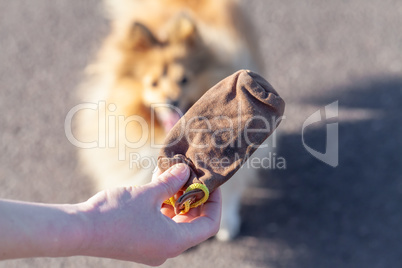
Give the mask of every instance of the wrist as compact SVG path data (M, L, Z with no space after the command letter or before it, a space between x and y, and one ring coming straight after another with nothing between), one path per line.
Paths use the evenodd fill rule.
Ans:
M66 231L60 233L59 241L68 242L63 244L67 246L65 246L58 255L70 256L79 255L85 255L90 245L92 238L92 223L88 206L86 202L72 205L64 205L63 209L68 216L68 220L69 224L66 227Z
M83 252L87 246L87 242L89 237L88 230L90 230L90 222L86 214L86 208L85 203L81 203L77 204L50 205L55 208L55 217L51 217L50 226L43 230L43 237L42 242L39 246L42 252L38 254L39 256L50 257L64 257L78 255L84 255Z

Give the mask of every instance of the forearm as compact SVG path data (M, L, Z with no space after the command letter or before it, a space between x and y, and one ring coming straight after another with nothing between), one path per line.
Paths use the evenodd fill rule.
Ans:
M83 204L73 205L55 205L32 203L4 200L0 200L0 259L6 259L32 257L53 257L77 255L85 240L85 219L80 212Z
M162 174L158 173L152 183L139 187L123 187L100 192L83 203L72 205L59 205L0 200L0 260L5 259L35 257L55 257L79 255L102 257L138 262L150 265L160 265L168 258L175 257L185 250L205 240L215 234L219 227L221 208L220 191L216 190L210 196L208 201L201 207L196 208L184 215L175 215L172 207L162 207L163 201L172 196L180 190L188 179L190 172L187 166L182 163L171 168Z

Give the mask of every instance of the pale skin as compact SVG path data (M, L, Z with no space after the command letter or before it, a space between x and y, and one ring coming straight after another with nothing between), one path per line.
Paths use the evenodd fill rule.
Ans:
M198 244L216 234L219 228L221 209L221 195L219 189L213 192L207 202L200 207L191 209L186 215L175 215L173 208L162 203L168 198L178 192L188 179L189 173L188 167L183 164L179 164L162 173L156 172L151 183L140 187L125 187L100 192L85 202L77 204L44 204L4 200L0 200L0 260L33 257L56 257L80 255L102 257L130 261L152 265L160 265L170 258L177 256L187 249Z

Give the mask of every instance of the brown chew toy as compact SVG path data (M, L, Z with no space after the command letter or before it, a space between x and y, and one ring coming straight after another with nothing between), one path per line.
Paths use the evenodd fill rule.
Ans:
M168 134L163 147L158 158L158 166L161 172L178 163L186 163L190 168L190 177L183 189L195 183L202 183L211 192L231 178L253 153L272 133L279 124L284 111L285 103L269 83L259 75L250 71L240 70L221 81L204 94L175 125ZM184 194L174 203L176 211L184 210L184 202L190 200L191 204L203 198L204 194L203 190L195 189Z

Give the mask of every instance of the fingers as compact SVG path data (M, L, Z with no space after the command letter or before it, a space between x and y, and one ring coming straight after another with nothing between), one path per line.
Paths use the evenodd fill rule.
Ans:
M194 219L187 223L182 223L181 225L184 230L182 230L186 233L186 237L188 244L195 245L215 235L219 230L221 216L222 202L220 189L218 188L211 194L209 199L203 206L201 210L200 216Z
M188 179L190 173L189 169L187 165L181 163L173 166L153 180L151 193L159 205L165 200L169 198L179 191Z
M201 215L212 219L218 221L219 223L221 219L222 203L221 189L217 188L210 196L208 200L204 205Z
M208 200L203 206L200 216L202 216L199 218L204 218L208 221L203 221L199 222L195 220L190 223L199 224L200 224L200 226L196 228L202 228L204 223L209 223L205 227L209 229L210 229L211 225L210 224L219 226L220 221L221 219L222 201L220 188L218 188L211 194ZM217 228L216 233L218 230Z
M194 246L214 235L218 232L221 218L221 209L222 205L220 189L218 187L210 196L207 202L201 207L191 209L186 215L174 215L173 208L162 206L161 213L179 223L180 232L186 233L186 245ZM187 165L183 164L179 164L172 167L164 173L159 175L152 184L150 194L152 194L160 207L164 200L165 200L177 193L187 181L190 173Z
M157 166L153 172L152 176L152 180L151 181L153 182L157 180L157 179L162 173L158 167Z
M175 214L173 206L165 204L162 204L162 206L160 210L162 214L169 218L171 218L171 219L177 215Z

